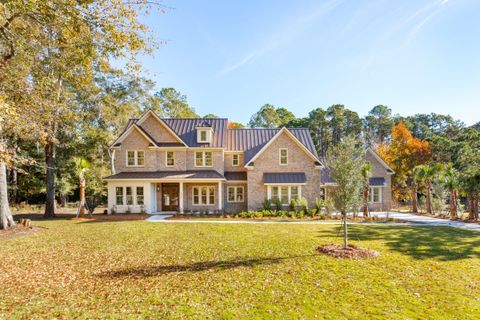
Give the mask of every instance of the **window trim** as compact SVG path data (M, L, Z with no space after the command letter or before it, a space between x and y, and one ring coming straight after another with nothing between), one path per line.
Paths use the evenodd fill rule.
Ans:
M115 189L115 205L120 206L124 205L125 201L125 187L123 186L116 186ZM121 195L118 195L117 192L120 187L121 189ZM118 203L118 197L121 197L121 203Z
M135 149L136 150L129 149L131 150L126 150L126 154L125 152L126 158L126 163L125 161L126 167L145 167L145 150ZM134 152L134 164L132 165L129 164L128 160L128 156L129 152ZM139 152L143 152L143 163L142 165L138 165L138 154Z
M369 197L368 202L371 203L377 204L378 203L382 203L382 187L378 186L370 186L369 189ZM379 193L378 201L374 201L374 189L377 189Z
M145 190L144 186L135 186L134 201L134 205L141 205L139 206L145 205ZM141 197L143 198L143 203L141 204L138 203L138 189L140 188L142 189L142 193Z
M232 167L238 167L240 164L240 155L237 153L236 153L232 155ZM236 162L237 162L235 165L235 156L236 158Z
M279 164L280 166L284 166L288 165L288 148L280 148L279 151ZM282 163L282 151L286 151L286 157L285 155L286 161L286 163Z
M217 199L216 198L216 187L214 186L193 186L192 189L192 206L214 206ZM202 192L201 192L204 187L207 191L206 196L206 203L202 203ZM195 204L195 190L198 189L198 200L199 200L198 204ZM210 198L213 193L213 203L210 203ZM209 191L213 191L212 193Z
M281 188L283 187L287 187L288 189L288 203L282 203L283 207L289 205L292 199L291 196L291 188L293 187L297 187L298 189L298 199L302 198L302 185L294 184L288 185L290 184L273 184L267 186L267 197L269 200L273 200L272 197L272 188L276 187L279 188L278 191L278 196L280 200L281 198Z
M165 166L168 167L174 167L175 165L175 152L173 151L166 151L165 154ZM170 153L172 154L172 158L173 164L169 165L168 162L168 154Z
M211 151L195 151L194 154L194 166L197 167L213 167L213 152ZM202 165L197 165L197 153L201 153L202 155ZM210 153L211 155L211 165L206 165L206 153Z
M243 186L227 186L227 203L244 203L245 201L245 191ZM229 198L229 189L230 189L233 188L234 190L234 201L230 201ZM242 191L242 200L240 201L237 200L238 189L241 189Z

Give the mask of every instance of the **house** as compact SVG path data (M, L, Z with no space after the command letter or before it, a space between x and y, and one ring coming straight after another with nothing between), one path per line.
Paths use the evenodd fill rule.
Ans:
M203 212L255 210L261 209L264 200L278 198L287 206L291 199L305 197L313 208L316 198L326 197L334 185L319 158L307 129L229 129L227 119L166 119L158 117L156 113L150 110L138 119L131 119L124 130L112 145L112 175L104 179L108 182L108 212ZM372 183L372 210L390 210L390 179L391 169L370 149L368 160L374 164Z

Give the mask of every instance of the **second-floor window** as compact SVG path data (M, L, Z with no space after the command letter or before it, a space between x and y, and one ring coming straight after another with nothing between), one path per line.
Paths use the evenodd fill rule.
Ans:
M239 166L239 155L237 154L233 154L232 157L232 166Z
M211 167L212 165L212 152L210 151L199 151L195 152L195 166L198 167Z
M174 153L173 151L169 151L167 152L166 153L166 165L170 167L174 166L175 162L174 161Z
M131 150L127 151L127 166L144 166L145 158L145 156L144 151L138 150Z
M279 150L279 164L282 165L287 165L288 163L288 150L285 148L283 148Z

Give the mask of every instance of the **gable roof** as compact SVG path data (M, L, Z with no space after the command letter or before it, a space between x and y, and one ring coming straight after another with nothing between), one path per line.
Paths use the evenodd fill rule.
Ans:
M380 156L372 147L368 147L367 150L367 152L371 153L378 162L386 169L388 174L394 174L395 172Z
M187 144L179 137L177 133L170 128L165 122L165 119L160 118L153 110L150 109L142 115L143 116L134 123L139 126L150 116L152 116L167 130L177 141L185 146L187 146Z
M308 129L301 128L297 129L289 129L285 128L277 129L258 129L254 128L248 129L243 128L241 129L229 129L228 131L227 150L232 151L244 151L244 162L247 164L260 154L267 145L270 142L278 137L281 132L285 132L292 137L317 161L319 161L315 148Z
M132 132L135 130L139 132L146 140L150 142L151 146L156 146L157 144L156 143L150 135L142 128L138 126L134 123L129 122L126 128L117 139L113 142L111 146L114 147L119 146L122 141Z

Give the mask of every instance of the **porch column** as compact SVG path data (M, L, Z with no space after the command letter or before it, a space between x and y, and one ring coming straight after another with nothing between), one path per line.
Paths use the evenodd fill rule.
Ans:
M183 182L180 182L179 185L179 212L182 213L184 212L184 197L183 186Z
M222 185L222 181L218 182L218 210L222 210L223 208L223 198Z

